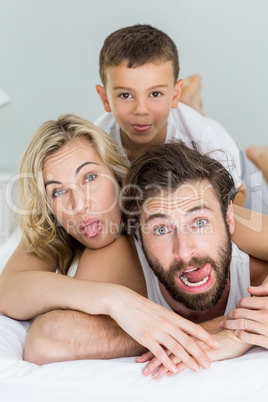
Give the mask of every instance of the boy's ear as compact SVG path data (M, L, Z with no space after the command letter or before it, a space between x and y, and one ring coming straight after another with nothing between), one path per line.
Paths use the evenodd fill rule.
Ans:
M176 108L179 102L180 97L183 85L183 81L181 78L175 85L173 96L171 108Z
M227 226L228 224L230 234L232 235L234 231L235 227L235 221L234 217L233 206L232 202L230 202L228 207L227 210L226 216Z
M108 99L105 88L103 86L97 85L96 86L96 90L104 106L105 111L107 112L111 112L111 110Z

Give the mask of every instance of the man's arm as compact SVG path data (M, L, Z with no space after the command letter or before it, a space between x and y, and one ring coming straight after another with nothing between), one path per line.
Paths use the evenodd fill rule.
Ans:
M24 360L40 365L55 362L74 360L91 359L109 359L127 356L134 356L145 352L147 350L121 329L115 321L111 317L103 315L96 316L88 315L82 312L67 310L55 310L39 316L34 321L28 332L24 352Z

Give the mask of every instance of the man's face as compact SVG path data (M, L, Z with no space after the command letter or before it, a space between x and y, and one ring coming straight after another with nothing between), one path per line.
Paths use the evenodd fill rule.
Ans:
M230 233L233 229L232 205L229 206L227 216L228 226L222 215L220 204L214 191L207 181L183 185L170 194L164 193L156 198L149 200L141 214L141 240L145 255L151 267L172 298L190 310L203 311L210 309L215 306L220 299L227 283L231 254L231 246Z
M97 85L97 90L107 112L112 112L121 129L121 134L123 143L128 150L132 145L153 145L159 143L164 142L166 135L167 121L171 108L177 106L183 82L182 79L174 86L174 75L172 63L168 62L150 63L134 68L128 68L125 63L118 66L106 68L106 84L105 89Z

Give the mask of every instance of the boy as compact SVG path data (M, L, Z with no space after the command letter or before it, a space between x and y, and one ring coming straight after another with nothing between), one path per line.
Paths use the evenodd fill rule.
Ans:
M101 116L95 123L115 139L125 150L131 162L152 145L180 139L187 143L194 141L198 143L203 152L221 150L225 152L213 152L211 155L220 161L231 173L239 192L235 199L235 203L268 214L268 192L262 201L258 198L262 195L258 192L251 194L248 180L246 180L247 192L247 201L245 205L246 192L241 180L257 171L251 166L249 173L245 173L245 159L240 160L240 151L234 140L220 124L213 120L205 117L191 108L179 102L183 84L183 80L178 80L179 70L178 52L174 42L163 32L149 25L135 25L117 30L107 37L100 52L99 71L103 86L97 85L96 89L107 113ZM261 188L262 193L266 189Z

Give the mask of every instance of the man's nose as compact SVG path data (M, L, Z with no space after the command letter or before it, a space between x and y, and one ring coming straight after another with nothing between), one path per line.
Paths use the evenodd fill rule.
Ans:
M195 244L191 235L192 234L186 233L178 233L174 236L173 241L173 252L175 259L179 261L182 260L186 262L191 260L195 253Z

